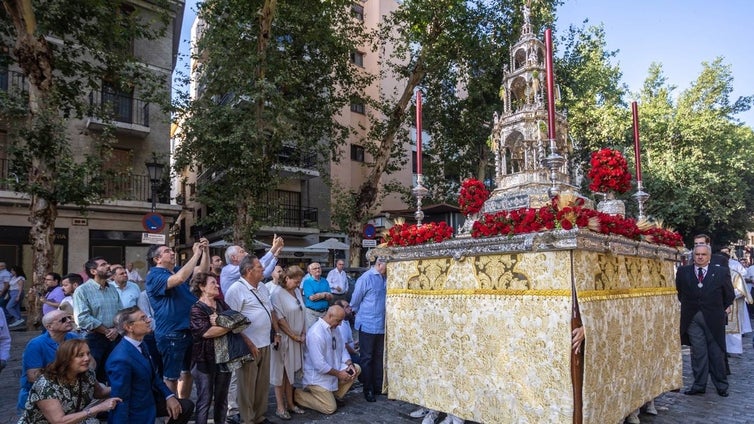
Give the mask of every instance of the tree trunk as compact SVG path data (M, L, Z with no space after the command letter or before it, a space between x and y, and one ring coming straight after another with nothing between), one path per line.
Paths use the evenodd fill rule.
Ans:
M419 55L414 68L408 79L401 96L388 117L388 122L385 133L380 141L378 152L374 158L374 162L369 175L357 191L353 217L348 227L347 232L351 240L351 264L358 263L361 254L362 228L364 224L371 216L372 210L378 199L380 180L387 167L395 140L395 136L403 121L408 106L413 96L414 91L426 74L423 55Z
M33 272L30 291L27 297L27 329L32 330L41 322L42 310L36 291L44 292L44 277L53 270L54 256L55 223L57 216L57 205L51 203L39 196L33 195L31 200L29 221L31 226L29 235L33 254Z

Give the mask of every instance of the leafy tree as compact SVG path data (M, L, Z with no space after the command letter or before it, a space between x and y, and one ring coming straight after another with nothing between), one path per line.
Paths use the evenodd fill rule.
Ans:
M116 0L68 1L58 0L35 2L28 0L3 0L0 12L0 53L0 59L19 67L28 87L21 91L0 92L0 119L8 124L8 131L11 172L20 178L9 181L13 189L30 197L30 237L33 253L33 283L41 284L45 274L52 270L54 230L58 205L71 203L83 206L99 200L101 193L101 174L98 169L102 156L107 154L111 132L106 130L98 136L92 136L93 144L83 155L76 155L71 151L68 124L71 119L91 115L108 121L107 111L92 107L83 94L100 88L104 79L117 88L136 83L153 88L168 81L157 80L149 70L139 65L126 46L136 39L155 39L164 33L168 20L168 2L153 2L162 12L145 15L124 1Z
M363 74L348 61L349 57L365 40L361 24L348 13L352 4L351 0L336 0L324 2L280 2L273 0L212 0L200 4L198 14L205 26L193 57L199 63L197 83L201 92L197 98L181 106L182 141L176 152L176 169L194 168L215 174L214 184L202 184L197 187L197 199L211 208L202 223L219 229L230 224L234 243L250 242L254 233L262 223L275 222L274 205L268 206L270 193L284 180L282 154L292 153L297 161L311 161L305 167L317 165L324 174L331 157L335 157L351 129L334 119L342 109L358 99L363 87L371 81L371 76Z
M412 121L411 101L416 87L427 87L428 101L425 110L433 140L428 152L430 159L427 170L433 186L439 187L431 195L437 199L448 198L458 188L446 183L447 177L461 177L461 169L473 169L475 173L483 173L490 156L486 143L489 132L487 126L495 107L505 49L520 34L510 26L521 24L520 8L524 2L473 0L413 0L402 2L397 9L385 18L378 35L380 51L392 52L384 61L388 74L401 82L395 91L380 99L371 99L371 103L379 112L372 117L366 143L373 157L368 177L357 189L348 191L344 198L349 199L352 208L348 210L347 231L351 241L351 262L356 263L360 252L361 232L364 223L373 216L375 207L385 189L397 185L385 180L393 170L406 164L406 155L401 150L409 137L405 130ZM542 23L549 19L554 1L539 1L532 6Z
M653 63L641 93L641 105L642 141L646 150L645 179L647 190L652 197L649 203L649 212L684 234L689 241L694 234L705 232L712 235L715 243L720 245L742 239L754 223L754 170L750 165L748 151L754 140L754 132L736 119L735 115L751 108L754 96L741 97L732 102L730 98L733 80L730 65L724 65L722 57L710 62L703 62L701 74L690 87L679 95L677 103L673 104L671 95L673 87L667 85L660 66Z

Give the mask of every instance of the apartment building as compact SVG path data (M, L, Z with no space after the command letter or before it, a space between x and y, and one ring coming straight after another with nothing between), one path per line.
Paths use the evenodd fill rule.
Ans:
M164 166L164 177L156 187L156 211L164 217L164 228L160 231L167 236L170 227L181 211L181 207L171 204L169 187L170 117L160 106L140 99L138 92L119 92L103 82L101 89L82 94L91 105L107 104L111 108L116 140L112 147L112 155L103 166L109 171L103 195L106 200L83 210L74 205L60 205L55 226L55 249L53 270L58 273L82 271L84 262L91 256L102 256L112 263L132 262L144 277L146 271L146 251L150 245L142 243L145 214L152 212L152 186L145 163L154 162ZM9 172L8 137L8 123L0 122L0 222L0 260L10 264L21 264L29 276L32 268L32 253L29 238L29 195L12 191L9 181L17 177ZM132 40L132 50L141 65L155 73L168 84L166 93L170 93L171 76L176 63L184 5L182 0L171 1L170 22L163 36L156 40ZM105 129L105 122L93 117L70 119L67 123L67 134L74 154L92 151L92 138ZM0 90L28 93L28 83L16 65L12 63L6 67L0 67ZM153 4L147 0L135 0L128 3L147 18L155 12Z
M300 151L293 145L279 155L281 174L285 179L270 196L267 207L278 212L266 214L272 221L265 222L257 233L253 250L263 250L271 241L273 234L282 235L286 241L281 256L286 264L304 264L316 260L330 264L334 257L348 258L348 252L344 250L331 251L308 247L330 238L335 238L347 244L347 235L337 229L333 220L334 194L326 184L309 155ZM333 182L343 188L357 189L370 174L368 164L372 159L368 151L360 141L370 128L369 114L377 113L364 103L354 103L344 109L335 119L357 130L345 145L341 146L340 161L331 163L326 167ZM185 208L180 220L180 228L177 245L186 248L201 234L208 237L219 253L228 244L222 240L230 233L228 229L208 229L196 224L207 212L207 205L198 204L193 198L197 186L211 183L217 170L203 169L199 163L198 172L186 171L176 179L177 197L185 200ZM401 2L393 0L358 0L352 5L351 14L368 29L376 29L385 16L397 8ZM381 51L374 52L365 47L350 54L351 64L372 75L383 75L383 58L391 53L387 48ZM393 96L400 83L396 78L382 77L367 88L364 95L373 98L383 98ZM381 210L400 210L409 207L396 194L385 198L376 211L377 216ZM416 175L410 166L389 177L412 187ZM192 28L191 39L194 46L204 30L204 23L198 18ZM403 140L402 150L411 156L415 150L412 140ZM194 98L201 94L201 88L193 84L189 92ZM197 71L198 64L192 61L191 72ZM378 219L374 222L380 226L384 220ZM411 139L416 137L413 130Z

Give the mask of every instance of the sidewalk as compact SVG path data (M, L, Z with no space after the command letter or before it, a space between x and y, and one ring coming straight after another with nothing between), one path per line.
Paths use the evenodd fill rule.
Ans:
M754 424L754 397L751 392L754 387L754 348L752 348L752 334L744 336L744 353L739 357L731 357L729 362L732 374L729 378L730 386L730 396L726 398L719 397L710 383L706 394L699 396L687 396L677 392L668 392L657 398L655 403L660 415L653 416L642 413L640 417L642 423L671 424L706 424L712 422L723 422L727 424ZM417 407L409 403L395 400L389 400L384 396L378 396L377 403L366 403L360 386L351 390L346 396L346 404L330 417L309 410L305 415L296 416L288 422L307 423L335 422L353 424L365 424L420 423L421 419L412 419L407 415ZM6 369L0 375L0 424L13 423L17 422L15 409L19 387L19 379L21 368L21 357L26 343L40 332L11 331L12 343L11 358ZM689 387L691 378L689 348L683 348L684 387ZM275 409L274 395L271 389L267 418L274 423L286 423L274 415Z

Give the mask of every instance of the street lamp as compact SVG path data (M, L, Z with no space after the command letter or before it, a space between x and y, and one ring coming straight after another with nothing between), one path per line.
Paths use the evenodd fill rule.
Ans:
M145 163L147 168L151 185L152 212L156 212L157 194L157 190L160 182L161 182L164 166L164 164L158 162L157 159L156 154L153 152L151 161Z

